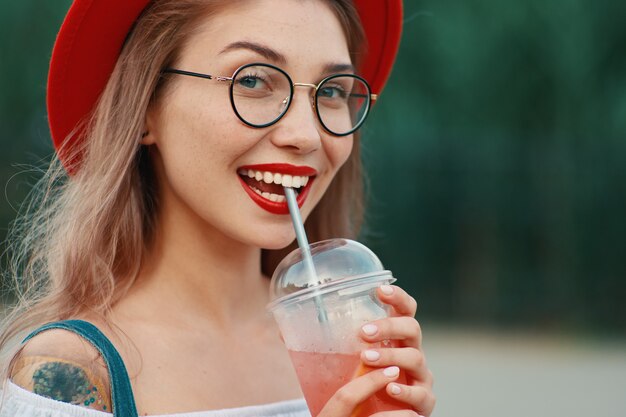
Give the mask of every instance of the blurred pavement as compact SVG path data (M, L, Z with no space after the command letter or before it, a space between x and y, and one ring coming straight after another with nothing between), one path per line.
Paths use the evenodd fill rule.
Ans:
M498 333L493 331L448 329L423 323L424 348L429 366L435 377L435 391L438 401L433 417L586 417L592 416L613 417L626 417L626 341L606 341L551 337L529 333Z

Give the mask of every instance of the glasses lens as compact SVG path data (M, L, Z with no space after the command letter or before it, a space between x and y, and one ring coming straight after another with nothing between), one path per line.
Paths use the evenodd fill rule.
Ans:
M238 71L233 80L232 89L233 104L239 116L249 124L260 127L273 123L282 116L288 107L291 97L291 84L287 76L277 69L263 65L255 65L245 67Z
M363 81L355 76L347 75L338 75L327 80L318 88L317 95L317 107L322 124L331 132L337 135L343 135L351 132L360 126L366 117L370 103L370 93L368 85Z

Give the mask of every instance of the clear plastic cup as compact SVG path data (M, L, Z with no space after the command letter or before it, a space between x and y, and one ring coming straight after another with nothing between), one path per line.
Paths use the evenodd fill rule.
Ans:
M306 264L300 249L296 249L284 258L278 266L272 278L271 287L271 301L268 307L277 322L299 379L300 384L312 416L317 416L323 407L339 388L351 380L372 370L361 362L360 354L363 349L394 346L390 341L368 345L358 335L363 324L388 316L388 307L378 300L376 290L380 285L389 284L395 281L390 271L384 269L380 261L373 252L360 243L346 239L332 239L311 244L310 248L315 276L311 273L310 264ZM361 404L351 416L355 417L368 416L376 412L406 409L406 405L391 398L383 389ZM407 383L402 371L398 383Z

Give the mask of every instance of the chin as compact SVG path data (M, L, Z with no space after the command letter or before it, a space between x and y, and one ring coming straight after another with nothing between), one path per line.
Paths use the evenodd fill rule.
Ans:
M290 237L280 238L275 236L271 239L266 239L262 242L258 245L263 249L270 250L280 250L288 247L291 243L295 241L295 237L292 233Z

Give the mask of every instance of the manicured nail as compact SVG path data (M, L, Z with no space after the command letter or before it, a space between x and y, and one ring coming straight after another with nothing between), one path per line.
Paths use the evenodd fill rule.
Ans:
M399 375L399 367L395 366L391 366L391 367L386 368L383 370L383 374L388 377L395 377Z
M392 295L393 293L393 287L392 287L388 285L381 285L380 288L381 292L386 295Z
M391 393L395 395L399 395L402 391L401 387L399 385L395 384L390 384L390 389Z
M380 357L380 353L376 351L372 350L366 350L364 353L365 358L369 361L375 361L379 359Z
M377 333L378 329L376 325L371 324L367 324L362 327L362 330L366 335L371 336L372 336Z

